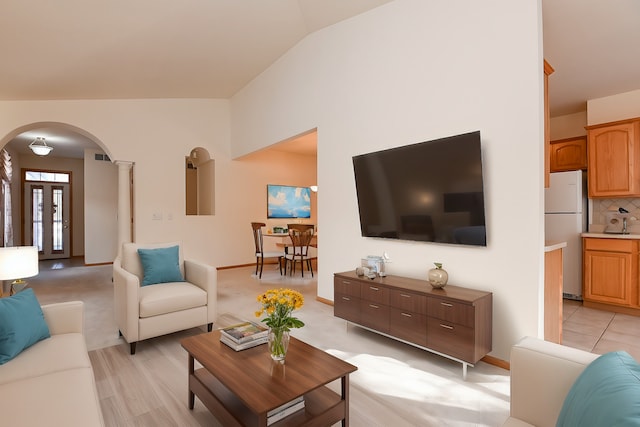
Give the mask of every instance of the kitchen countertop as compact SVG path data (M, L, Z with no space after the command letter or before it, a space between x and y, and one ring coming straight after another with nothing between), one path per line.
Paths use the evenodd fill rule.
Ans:
M640 234L633 233L631 234L616 234L602 233L588 232L584 232L586 233L581 233L581 237L597 238L618 239L640 239Z
M563 241L545 241L545 252L549 252L566 247L567 243Z

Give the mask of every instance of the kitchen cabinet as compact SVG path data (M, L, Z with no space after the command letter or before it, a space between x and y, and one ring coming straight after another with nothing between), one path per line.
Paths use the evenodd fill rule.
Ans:
M544 85L544 157L545 161L544 180L544 187L548 188L550 184L550 172L551 168L550 163L550 120L548 88L549 86L548 82L549 76L554 72L553 68L545 59L543 63Z
M550 146L550 172L559 172L575 170L587 170L587 136L581 136L579 137L570 138L559 140L551 141Z
M640 309L638 298L638 289L639 285L638 274L640 239L594 238L584 237L583 241L584 289L583 297L586 307L591 303L604 304L635 309Z
M545 277L544 300L544 340L560 344L562 343L563 301L563 248L566 247L566 242L560 244L550 245L545 245Z
M588 169L589 197L640 197L640 118L632 119L586 127L588 134Z
M492 293L449 285L442 289L434 289L427 281L395 276L376 277L372 280L366 277L359 277L353 271L334 274L334 315L364 328L455 360L463 363L463 376L466 376L467 365L472 365L490 352L492 347Z

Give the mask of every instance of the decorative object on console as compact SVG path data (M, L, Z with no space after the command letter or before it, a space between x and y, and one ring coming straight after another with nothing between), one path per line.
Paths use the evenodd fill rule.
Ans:
M428 275L428 280L432 287L437 288L443 288L447 284L448 278L448 274L446 270L442 269L442 263L434 263L435 267L429 270Z
M374 277L377 275L381 277L386 276L385 262L388 262L389 258L386 252L382 256L378 256L370 255L360 261L363 268L367 268L371 272L372 272ZM370 274L363 273L368 276Z
M257 301L261 303L262 308L254 314L259 317L266 312L267 316L262 321L269 327L268 342L270 354L273 360L284 362L289 342L289 333L291 328L299 328L305 326L302 321L291 315L293 310L301 308L304 303L304 298L299 292L289 289L280 288L268 290L264 293L257 296Z
M26 287L26 282L22 279L34 276L38 274L38 248L34 246L15 246L11 247L0 247L0 280L14 280L11 284L10 293L12 295ZM2 288L0 285L0 296L2 296Z

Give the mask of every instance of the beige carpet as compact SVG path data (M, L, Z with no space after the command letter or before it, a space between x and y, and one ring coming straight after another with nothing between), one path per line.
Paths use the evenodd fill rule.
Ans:
M41 304L46 304L74 300L82 300L85 304L85 332L88 349L91 350L119 344L124 342L118 335L113 312L113 300L112 265L86 267L82 266L68 266L59 262L49 261L40 262L40 271L38 276L28 279L29 285L34 291Z
M316 279L281 277L276 270L266 268L261 281L253 276L251 267L220 271L218 279L218 309L220 316L217 326L223 326L229 315L252 319L258 307L256 297L261 292L272 287L289 287L302 292L305 297L305 306L297 314L307 325L291 334L357 366L358 370L351 377L351 401L350 410L352 426L500 426L509 414L509 376L507 371L481 362L469 370L467 381L462 380L462 369L460 364L353 326L333 316L333 307L315 301ZM129 356L127 345L119 338L113 319L111 266L66 268L59 270L42 269L40 275L30 281L41 303L79 299L86 302L85 327L105 419L108 426L219 426L217 422L198 400L194 412L187 409L186 354L179 344L181 338L204 331L198 328L145 341L138 344L136 356Z

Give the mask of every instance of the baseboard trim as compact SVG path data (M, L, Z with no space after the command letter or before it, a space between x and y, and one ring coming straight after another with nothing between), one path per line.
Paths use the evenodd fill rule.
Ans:
M492 356L486 355L480 360L486 363L506 370L510 371L510 364L509 362Z
M317 296L315 297L316 301L332 306L334 306L334 302L325 298Z
M112 262L105 262L101 263L92 263L86 264L86 263L83 265L88 267L91 266L96 266L111 265L114 263Z
M255 267L255 263L252 263L250 264L231 265L227 266L219 266L215 268L218 270L225 270L239 268L252 266ZM278 262L269 263L265 262L264 264L275 264Z
M640 316L640 310L637 308L626 307L603 303L588 301L583 299L583 307L591 308L599 310L612 312L634 316Z

